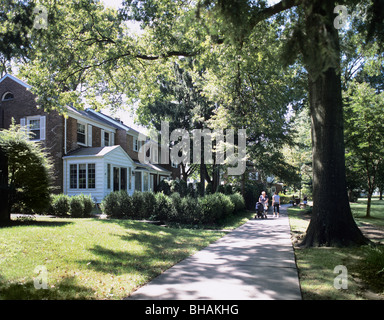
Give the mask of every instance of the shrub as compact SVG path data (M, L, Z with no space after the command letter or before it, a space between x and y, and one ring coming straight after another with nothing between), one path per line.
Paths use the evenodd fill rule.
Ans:
M120 207L119 204L118 196L117 192L112 192L105 196L100 205L102 212L108 216L117 217L121 217L122 212Z
M31 136L27 130L22 129L20 125L16 125L14 119L8 130L0 130L0 147L7 157L9 177L8 182L9 191L8 196L8 206L12 212L39 213L45 212L49 207L51 198L50 193L51 189L50 185L52 174L52 160L45 151L42 144L32 141ZM4 202L0 204L4 207Z
M234 213L235 206L231 199L229 195L226 195L221 193L217 193L217 197L218 197L222 205L223 212L222 213L222 217L228 216Z
M51 195L51 206L52 214L59 216L66 216L70 210L70 200L69 196L62 194L59 194L55 195Z
M91 196L89 195L80 194L79 197L83 204L83 212L82 216L85 217L90 217L91 215L92 210L95 205L95 204Z
M158 192L162 192L167 195L169 195L171 192L170 188L171 190L170 182L167 180L163 179L158 185L156 188L157 193Z
M201 222L204 223L214 223L216 222L222 217L223 213L223 204L218 193L207 195L206 196L198 198L199 204L201 208Z
M177 214L176 210L170 197L166 195L163 193L158 193L155 195L156 201L156 212L154 218L157 219L164 221L174 221Z
M72 196L70 199L70 215L73 217L78 218L83 217L84 209L84 205L81 197L79 196L81 195L75 195L77 196Z
M180 211L178 212L178 216L180 220L179 222L185 223L188 224L195 224L200 222L201 216L201 209L199 201L197 199L190 196L188 196L181 199L180 207Z
M180 217L182 212L182 207L181 205L182 199L181 195L177 192L175 192L171 194L170 197L174 207L177 213L178 217Z
M143 219L146 215L144 203L144 197L143 192L135 191L132 196L132 214L130 217L130 218L135 219Z
M230 198L235 207L234 210L235 214L236 213L245 209L245 202L243 196L239 193L235 193L228 196L230 197Z
M115 191L117 196L117 201L116 206L118 211L116 216L114 217L121 218L128 218L133 216L134 212L132 203L132 199L129 195L126 190Z
M128 193L124 189L119 191L111 192L104 198L101 204L101 209L103 213L109 216L116 218L133 218L134 214L134 208L133 210L132 200Z
M151 191L145 191L147 192L142 192L142 200L143 202L141 208L142 209L141 214L141 218L144 219L149 219L155 215L156 203L155 193Z
M198 192L194 189L194 187L193 183L191 183L187 185L187 192L188 196L190 196L194 198L196 198L198 196Z

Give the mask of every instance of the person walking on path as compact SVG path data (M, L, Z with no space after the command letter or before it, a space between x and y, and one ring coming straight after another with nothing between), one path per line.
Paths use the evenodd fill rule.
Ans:
M275 217L275 212L277 216L278 219L279 217L279 213L280 199L280 195L279 197L277 190L272 197L273 214L273 217Z
M259 198L259 202L263 205L264 209L264 213L266 214L268 209L268 203L269 199L268 196L267 196L265 191L262 191L262 193Z

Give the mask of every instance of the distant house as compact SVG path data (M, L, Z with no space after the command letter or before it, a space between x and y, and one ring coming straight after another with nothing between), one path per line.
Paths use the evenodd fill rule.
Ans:
M136 190L141 191L154 190L163 178L180 178L180 168L167 164L156 164L161 151L160 147L148 151L150 161L146 164L140 163L138 154L141 146L147 141L140 141L140 133L116 119L90 109L84 110L78 110L70 106L66 107L67 115L62 115L55 111L47 112L37 106L35 97L29 90L30 86L14 76L7 74L0 79L0 128L9 128L13 118L16 122L33 134L33 140L39 141L50 155L53 161L55 174L52 181L56 191L70 195L81 194L91 194L99 203L110 191L126 190L131 194Z

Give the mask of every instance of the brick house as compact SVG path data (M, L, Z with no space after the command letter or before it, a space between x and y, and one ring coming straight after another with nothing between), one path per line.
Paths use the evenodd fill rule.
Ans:
M30 86L14 76L7 74L0 79L0 128L9 128L13 118L16 123L24 127L33 134L33 139L42 144L53 161L54 170L53 185L57 193L62 192L69 195L82 194L91 194L99 203L109 192L124 189L131 194L136 190L143 191L154 190L159 182L165 178L180 178L180 168L167 164L158 164L160 148L149 148L149 163L139 163L139 150L148 140L141 134L120 121L101 113L90 109L84 110L77 110L72 107L66 107L66 116L62 115L55 111L46 112L36 104L35 97L29 90Z

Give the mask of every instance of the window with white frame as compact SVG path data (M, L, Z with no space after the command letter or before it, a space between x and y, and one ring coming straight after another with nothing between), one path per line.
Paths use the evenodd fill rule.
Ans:
M30 135L30 139L36 141L46 140L45 139L46 116L29 116L29 117L23 118L20 119L20 123L21 127L26 127L27 131Z
M2 101L6 101L13 100L14 98L14 97L13 93L9 92L5 92L7 93L4 93L2 97Z
M77 142L80 144L86 145L86 125L81 123L77 123Z
M87 174L88 178L87 185L88 185L88 189L94 189L96 186L95 181L96 183L96 175L95 164L88 164L88 170Z
M81 189L86 189L87 185L87 165L85 164L79 164L78 167L78 188Z
M77 164L71 164L70 167L70 188L73 189L77 189Z
M69 176L70 180L70 189L96 189L96 167L94 163L89 164L70 164Z
M40 119L31 119L27 121L29 122L28 123L29 131L32 135L32 140L40 140Z

